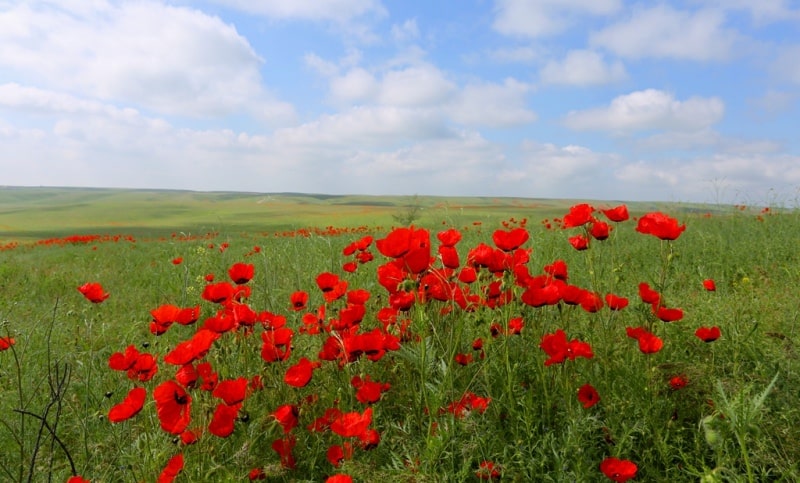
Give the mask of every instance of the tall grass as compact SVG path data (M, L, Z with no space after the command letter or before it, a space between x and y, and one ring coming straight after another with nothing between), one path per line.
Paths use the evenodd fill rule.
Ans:
M720 216L681 215L687 230L672 242L635 232L636 220L615 224L608 240L591 240L588 250L575 251L566 240L587 228L558 229L514 220L457 227L463 237L456 246L462 267L470 265L468 254L482 243L494 249L493 232L522 227L531 237L521 247L532 251L524 265L531 276L547 275L546 266L561 258L568 268L568 284L605 296L609 292L629 299L629 307L614 312L606 305L596 312L562 301L536 308L521 301L526 288L511 267L494 272L478 265L476 283L447 280L476 296L465 306L418 295L439 277L457 276L441 269L441 259L416 274L405 273L396 292L388 292L375 272L392 261L372 243L365 249L376 257L350 273L341 269L353 257L342 252L367 232L282 237L222 232L208 237L97 241L86 244L23 245L0 252L0 336L16 340L0 357L0 473L8 481L65 481L73 472L93 481L152 481L178 453L185 461L176 481L241 481L254 471L274 481L322 481L333 474L348 474L358 481L471 481L495 472L505 481L602 481L601 462L612 457L635 463L637 481L796 481L800 475L800 418L796 332L800 255L794 247L800 231L796 212L755 214L737 210ZM212 273L217 283L228 279L228 269L239 261L256 268L245 304L271 321L226 331L196 363L210 362L220 381L260 377L264 389L250 391L238 409L232 435L218 438L207 429L222 399L197 387L186 389L192 398L190 427L203 433L193 445L162 429L152 392L179 369L162 359L224 308L201 297ZM364 319L348 329L301 333L303 315L325 310L324 324L343 318L348 306L344 298L326 301L315 279L322 272L332 272L347 282L347 290L368 290ZM320 359L327 340L384 328L400 341L382 355L355 353L348 361ZM109 368L109 357L131 345L158 358L158 372L151 381L139 382ZM330 431L320 421L331 408L354 415L371 410L370 428L381 435L377 445ZM166 304L201 307L201 318L193 325L174 324L161 336L150 332L151 310ZM589 344L594 357L577 357L548 365L542 338L562 330L570 340ZM278 315L294 333L287 360L267 363L262 356L263 338ZM682 320L663 323L639 297L638 286L644 281L661 293L662 306L683 309ZM107 415L135 386L147 389L147 400L137 416L114 424ZM303 356L319 364L307 386L293 388L283 377ZM386 384L378 401L367 405L358 400L352 378L357 377ZM625 330L645 327L664 342L661 351L645 354ZM75 288L89 281L100 282L110 298L92 305ZM274 412L287 403L296 407L299 425L285 432ZM409 309L396 311L390 323L385 318L399 293L417 293ZM600 401L586 409L577 393L587 383L596 389ZM719 326L722 337L706 343L695 335L696 328ZM302 290L310 295L304 310L291 311L290 294ZM447 223L428 226L432 256L437 254L436 234L450 227ZM327 456L333 446L347 455L337 467ZM713 293L702 286L707 278L717 282ZM386 240L389 230L369 234L376 240ZM292 451L275 451L275 441L292 447Z

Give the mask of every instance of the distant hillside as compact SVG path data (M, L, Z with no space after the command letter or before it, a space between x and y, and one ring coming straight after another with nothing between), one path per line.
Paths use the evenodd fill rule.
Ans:
M205 192L178 190L45 187L0 187L0 239L32 239L90 233L103 234L168 234L174 232L244 231L249 232L265 232L312 227L339 226L391 226L413 211L416 224L441 226L443 221L454 226L479 221L528 218L532 221L561 216L575 203L587 202L599 207L613 207L624 201L606 201L487 197L386 196L309 194L299 193ZM730 211L730 207L693 204L653 203L626 203L632 212L654 211L689 212Z

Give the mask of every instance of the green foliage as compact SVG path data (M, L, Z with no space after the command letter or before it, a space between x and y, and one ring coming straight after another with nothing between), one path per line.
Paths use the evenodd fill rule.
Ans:
M499 465L505 481L601 481L598 464L609 455L636 462L638 481L796 481L800 476L800 409L796 408L799 368L796 350L798 305L792 289L800 282L800 253L790 248L800 234L797 213L761 216L738 211L716 216L682 215L688 227L678 240L668 243L633 231L633 220L616 225L608 241L592 241L589 250L577 252L565 240L579 231L528 227L532 252L527 267L534 276L559 257L569 266L569 284L628 297L631 305L620 312L604 308L594 314L566 303L536 308L517 302L523 290L510 272L498 277L482 270L469 292L481 296L494 284L513 293L515 302L462 310L451 301L418 302L398 319L408 319L409 334L398 349L373 362L363 356L346 364L323 360L307 387L295 388L283 383L284 374L302 355L315 361L328 334L295 336L291 357L286 362L266 363L261 357L260 325L250 337L243 332L223 334L207 357L222 379L261 376L266 389L248 395L232 435L224 439L205 433L195 445L183 445L159 428L151 389L174 375L176 368L161 361L154 382L136 383L108 367L109 356L130 346L163 357L198 329L175 324L161 337L150 333L151 310L161 305L202 306L200 324L220 308L201 298L208 273L223 281L231 264L242 261L256 266L248 303L253 309L282 315L297 333L305 315L326 304L326 320L338 317L346 306L343 300L326 303L314 280L320 272L338 273L351 289L364 288L371 293L361 333L383 326L376 318L390 297L376 280L375 267L386 262L380 254L351 273L342 271L344 248L363 236L386 237L384 229L332 231L325 235L296 230L290 235L234 230L205 235L42 245L28 244L0 252L2 336L15 338L16 344L0 354L0 445L0 470L7 481L64 481L74 472L96 481L152 481L173 454L184 453L185 469L176 481L241 481L252 468L262 468L276 481L320 481L335 473L350 473L358 481L471 481L483 460ZM305 428L329 408L363 412L350 381L356 375L392 385L371 409L382 442L368 452L356 447L353 457L335 469L324 456L329 447L344 440L329 431L311 432ZM462 212L456 224L451 211L441 225L430 219L435 256L435 230L457 227L464 237L457 246L463 266L469 249L481 243L492 245L491 233L503 227L501 218L480 216L481 225L472 225ZM293 453L298 468L286 470L271 445L284 434L271 414L280 404L298 404L300 420ZM569 339L589 342L595 355L545 367L547 356L539 347L543 335L564 329ZM683 308L684 320L662 323L637 296L640 281L659 287L665 306ZM146 387L149 395L141 414L113 425L106 415L135 386ZM625 327L646 327L665 341L662 351L645 355L626 334ZM193 389L193 426L207 428L218 398ZM88 281L100 281L111 296L100 304L90 304L75 288ZM489 401L484 410L448 411L468 393ZM586 410L575 394L586 382L596 387L601 401ZM723 337L707 344L693 334L698 327L720 326ZM309 292L308 309L291 311L288 296L298 289ZM521 317L525 324L518 335L503 333L511 319ZM689 384L674 390L669 380L682 375ZM701 288L706 277L717 281L715 293ZM456 361L457 354L469 354L473 361L463 366ZM472 348L479 337L484 347Z

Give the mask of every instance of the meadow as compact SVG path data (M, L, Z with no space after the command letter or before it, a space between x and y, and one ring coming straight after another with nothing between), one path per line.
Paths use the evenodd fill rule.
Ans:
M3 187L0 191L0 476L4 481L416 481L799 481L800 419L797 340L800 216L795 208L514 199L319 196Z

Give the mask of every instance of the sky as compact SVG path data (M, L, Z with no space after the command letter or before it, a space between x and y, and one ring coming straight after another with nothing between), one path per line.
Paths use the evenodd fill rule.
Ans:
M338 194L472 196L761 204L796 203L800 189L800 0L207 0L24 0L0 0L0 185L178 189L202 191L289 192Z

